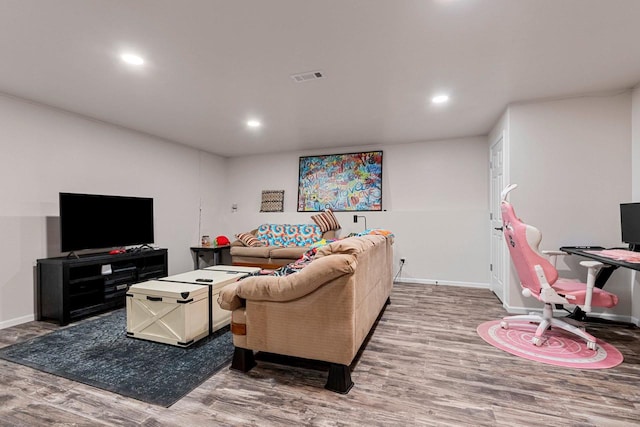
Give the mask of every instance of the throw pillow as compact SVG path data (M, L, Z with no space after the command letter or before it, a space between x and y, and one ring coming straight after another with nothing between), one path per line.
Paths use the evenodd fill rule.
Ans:
M250 233L238 233L240 234L236 234L236 236L244 245L249 246L255 247L259 246L263 246L263 245L255 236Z
M330 209L327 209L323 212L312 216L311 218L321 229L323 233L327 231L340 229L341 227L337 219L333 213Z

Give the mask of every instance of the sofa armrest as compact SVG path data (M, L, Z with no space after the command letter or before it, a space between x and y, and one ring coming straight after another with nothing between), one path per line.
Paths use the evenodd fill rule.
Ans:
M336 254L315 260L300 271L286 276L255 276L246 278L223 288L220 293L218 301L222 309L231 310L242 306L242 299L258 301L275 301L279 302L294 300L309 294L329 281L341 276L354 273L357 262L355 256L348 254Z
M220 290L218 297L218 303L221 308L226 310L233 311L243 306L243 302L237 295L237 287L240 282L238 281L225 286Z
M245 247L246 245L241 241L237 239L232 242L231 242L230 246L234 247L235 246ZM256 236L257 232L257 228L252 230L248 232L254 236Z
M333 240L337 238L337 230L328 230L322 234L322 238L325 239L329 240Z

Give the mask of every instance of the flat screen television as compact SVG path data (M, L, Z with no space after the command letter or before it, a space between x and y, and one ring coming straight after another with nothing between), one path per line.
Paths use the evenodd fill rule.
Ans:
M629 244L630 250L636 251L640 251L640 203L624 203L620 205L620 212L621 234L623 242Z
M97 249L149 244L154 242L153 198L71 193L65 193L61 192L59 198L61 251L65 252L86 249Z

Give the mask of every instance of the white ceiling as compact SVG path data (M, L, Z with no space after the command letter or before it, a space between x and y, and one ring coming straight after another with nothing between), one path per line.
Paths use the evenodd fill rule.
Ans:
M43 103L225 156L375 144L391 144L487 134L509 103L631 88L640 82L640 0L129 0L0 0L0 92ZM142 69L133 69L118 59L124 50L136 51L148 61ZM293 82L291 74L322 69L327 78L303 83ZM452 98L447 105L432 106L429 99L442 91ZM264 126L251 130L244 125L249 118L260 118Z

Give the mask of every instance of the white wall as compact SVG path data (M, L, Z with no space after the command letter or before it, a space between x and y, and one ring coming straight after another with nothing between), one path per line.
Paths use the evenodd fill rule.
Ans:
M198 243L201 234L232 236L266 222L310 222L310 213L296 213L298 156L377 149L384 150L383 181L383 212L364 212L368 227L388 228L396 234L395 259L408 259L399 280L423 283L452 283L487 286L489 280L488 183L488 141L483 137L387 146L356 147L225 159L177 144L27 102L0 96L0 236L0 328L30 320L34 317L34 260L58 254L53 225L58 214L57 198L60 191L147 196L155 198L156 245L169 248L170 275L193 268L189 247ZM638 88L632 94L582 98L511 106L503 117L510 142L511 181L521 186L511 197L519 215L544 231L543 247L552 248L572 244L620 245L618 203L638 199L630 196L639 192L640 177L630 163L640 150L640 96ZM619 269L606 287L619 295L622 301L614 312L628 314L632 308L628 273ZM260 195L263 189L285 189L285 213L259 213ZM336 213L343 226L342 235L363 230L364 223L353 224L353 212ZM510 307L524 307L516 281L512 279ZM569 260L564 275L583 276L583 269ZM231 204L238 204L238 212L231 213ZM637 318L640 304L635 304L634 314Z
M619 222L619 203L631 201L631 94L627 93L616 95L583 97L563 100L516 105L509 107L511 183L517 183L520 187L511 194L511 200L518 215L525 221L539 228L543 234L542 249L556 249L564 245L584 245L621 246ZM619 305L606 312L628 316L630 312L630 272L620 268L614 274L605 288L621 297ZM512 269L509 307L522 307L531 303L523 300L515 274ZM567 265L562 267L561 275L578 277L585 281L586 271L577 264L576 257L566 257Z
M488 251L488 216L487 185L488 147L484 136L460 139L399 145L343 148L318 152L293 152L274 155L244 157L229 159L229 195L226 208L230 211L233 203L238 204L238 212L232 213L230 223L235 233L252 229L263 223L273 222L284 223L310 222L311 213L297 213L298 158L305 155L326 154L383 149L383 208L384 212L359 212L367 217L367 226L390 229L396 236L395 251L396 267L400 258L407 258L400 279L408 281L450 283L487 286L489 258ZM285 190L285 213L259 213L261 190ZM365 228L363 222L353 223L353 212L339 212L335 213L342 226L341 235L361 231Z
M36 259L58 255L59 233L56 228L58 213L58 193L62 191L153 197L155 216L155 245L169 249L169 273L173 274L192 269L193 265L189 247L199 242L199 206L203 198L203 228L214 228L220 204L225 198L226 163L222 158L179 145L53 109L0 95L0 237L0 328L32 320L35 312L34 305L35 268Z

